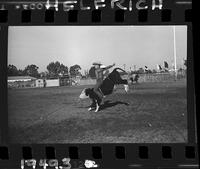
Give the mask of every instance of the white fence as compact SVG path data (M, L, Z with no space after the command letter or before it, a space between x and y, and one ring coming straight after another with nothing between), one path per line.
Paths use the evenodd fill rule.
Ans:
M180 79L186 79L186 72L178 72L176 77L174 72L170 72L172 73L160 73L144 74L139 74L139 78L138 81L139 83L146 82L163 82L174 81L175 79L179 80ZM128 77L129 76L125 75L121 77L127 79ZM132 76L134 80L135 75L132 75Z
M50 79L46 80L46 87L48 87L59 86L59 79Z
M38 87L44 87L44 80L42 79L37 79L35 82L35 86Z
M82 79L79 81L79 85L95 85L96 83L96 79Z

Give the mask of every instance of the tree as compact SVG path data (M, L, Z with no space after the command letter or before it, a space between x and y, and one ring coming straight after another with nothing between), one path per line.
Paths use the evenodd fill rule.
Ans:
M90 68L89 72L89 76L92 78L96 78L95 69L94 65L93 67Z
M22 69L18 69L18 75L20 76L24 76L24 71Z
M29 66L25 67L24 72L23 70L24 75L33 76L31 77L36 77L36 78L40 76L38 72L39 67L35 66L37 65L31 64L33 65L27 65Z
M61 62L55 61L57 62L52 62L47 65L47 69L48 71L50 76L58 77L59 75L60 74L65 75L63 74L68 74L68 67L62 64L59 63Z
M50 76L54 76L58 75L58 71L60 64L59 62L54 62L56 63L52 62L48 64L50 65L47 66L48 73L49 71Z
M12 65L9 64L7 70L8 77L9 76L18 76L19 75L18 70L16 66Z
M61 63L59 73L61 73L63 75L68 74L68 67L62 64Z
M42 72L40 74L41 79L42 78L47 78L48 76L48 72L46 71Z
M56 75L57 71L56 66L54 62L52 62L47 65L47 69L50 75Z
M71 76L75 76L80 75L82 74L78 71L82 69L81 68L80 66L76 64L76 65L71 66L69 71Z

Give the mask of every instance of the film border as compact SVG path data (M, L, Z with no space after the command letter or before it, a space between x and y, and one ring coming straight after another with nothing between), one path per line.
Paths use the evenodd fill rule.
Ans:
M30 157L38 160L42 158L50 159L55 156L56 159L61 159L65 157L77 158L73 156L74 151L70 156L70 149L72 146L72 150L78 150L78 160L93 159L103 168L120 168L127 167L131 168L158 167L174 167L178 168L183 167L192 167L197 168L198 166L197 140L195 124L195 108L194 83L194 64L192 36L191 11L191 6L184 5L180 6L174 4L173 1L168 1L167 4L163 5L163 9L153 11L149 9L147 10L135 10L134 12L130 12L117 9L113 10L106 8L99 10L85 11L81 11L77 9L73 10L76 12L69 12L49 10L45 12L45 10L38 11L24 10L14 10L13 6L7 5L7 21L0 24L0 34L1 62L0 60L1 68L1 108L3 105L3 113L1 116L1 127L2 141L1 150L8 151L8 156L9 160L1 160L2 165L5 167L20 167L20 160L24 158L25 159ZM65 144L67 145L57 144L53 145L49 144L45 145L40 144L22 145L9 144L8 139L7 118L7 77L5 71L7 67L7 58L8 26L22 26L51 25L78 25L76 26L85 25L188 25L188 48L187 52L188 56L188 77L192 78L192 82L187 80L187 90L191 92L187 95L188 104L188 112L193 112L188 117L188 143L172 144L93 144ZM170 151L172 156L170 159L162 158L163 147L171 147ZM93 147L100 147L102 158L98 159L94 158L92 152ZM21 22L23 13L30 13L31 17L30 22ZM70 22L66 18L71 15L72 16L77 14L78 18L75 22ZM48 152L48 147L53 148L52 149L55 154L49 157L45 156L45 151ZM31 156L24 156L23 149L27 150L27 146L31 148ZM100 12L101 17L100 21L92 21L92 17L93 13L98 16ZM54 22L45 22L45 16L54 16ZM147 155L141 158L139 157L141 151L145 151ZM163 21L162 17L163 15L169 18ZM116 156L115 151L122 155ZM122 18L117 21L117 15ZM191 151L192 156L186 154Z

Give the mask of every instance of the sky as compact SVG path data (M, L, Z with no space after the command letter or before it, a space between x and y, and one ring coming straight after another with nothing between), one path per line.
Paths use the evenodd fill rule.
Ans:
M27 65L36 64L39 68L39 72L46 71L47 65L51 62L58 61L69 67L75 64L81 65L82 70L80 71L89 70L93 62L100 62L106 66L115 63L117 67L125 68L127 70L134 70L134 64L138 70L138 68L146 66L151 69L156 69L156 65L159 64L162 66L166 60L171 68L174 61L174 37L173 26L10 26L8 32L8 64L13 64L19 69L24 69ZM175 26L176 51L177 67L181 67L183 64L183 59L187 59L187 26Z

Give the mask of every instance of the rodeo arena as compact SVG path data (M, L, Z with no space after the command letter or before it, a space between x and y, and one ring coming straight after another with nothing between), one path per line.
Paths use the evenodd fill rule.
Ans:
M115 76L111 76L117 66L113 67L114 70L106 73L103 84L100 86L101 92L104 96L100 100L92 94L87 94L87 90L93 89L96 83L96 78L87 77L79 75L73 77L68 74L55 79L49 78L37 78L29 76L8 76L8 91L9 133L10 141L14 143L121 143L160 143L167 142L165 143L187 142L187 109L186 86L186 66L183 66L177 70L173 68L169 69L168 63L164 62L164 66L157 65L157 71L150 71L147 66L136 71L126 70L125 66L119 70L115 72ZM120 84L119 79L125 82ZM129 87L124 89L125 84ZM87 96L84 100L82 95ZM103 92L109 89L108 93ZM115 82L116 78L120 78ZM92 105L94 106L94 111Z

